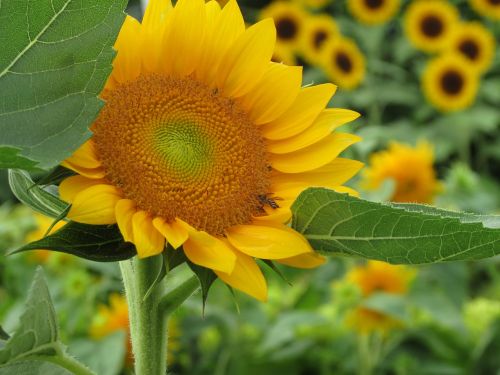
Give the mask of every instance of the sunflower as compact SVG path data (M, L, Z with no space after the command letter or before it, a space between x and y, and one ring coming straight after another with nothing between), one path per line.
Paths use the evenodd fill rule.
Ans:
M348 89L356 88L362 81L365 75L365 60L363 55L354 41L347 38L337 38L323 47L322 56L322 65L326 71L330 79L341 87Z
M310 63L315 64L319 62L321 58L322 48L329 43L328 42L340 37L339 29L332 17L324 14L308 17L304 26L304 31L302 35L302 46L301 50L305 57Z
M415 275L413 270L404 266L395 266L384 262L374 261L368 261L367 264L355 267L346 275L346 279L355 285L359 288L364 298L366 298L378 292L399 295L404 295L408 293L409 286ZM401 322L396 319L381 312L370 309L362 306L357 306L347 317L347 323L361 333L370 333L374 331L386 332L401 325Z
M141 24L131 17L127 17L115 45L117 52L110 77L101 95L107 102L91 127L92 137L62 164L78 173L62 182L59 189L62 199L73 204L67 216L74 221L91 224L117 224L125 240L134 244L140 258L163 253L166 243L183 252L191 262L214 271L224 282L263 301L267 294L266 281L254 258L268 259L298 267L315 267L325 260L315 253L304 238L286 225L291 216L290 206L300 192L310 186L322 186L350 192L340 185L360 169L361 163L336 157L343 150L360 139L355 135L332 132L337 126L357 118L358 113L341 109L324 109L336 89L334 85L326 84L301 88L302 68L270 62L275 42L275 28L272 20L266 19L246 29L238 4L231 0L222 10L216 1L179 0L174 9L168 1L151 1Z
M496 0L469 0L470 5L476 12L485 17L490 18L494 20L500 20L500 1Z
M351 14L362 23L370 25L382 24L390 20L398 11L400 7L400 0L348 0L347 5Z
M393 179L395 183L395 189L390 201L399 202L407 202L428 203L432 202L436 193L440 191L441 187L440 182L436 179L436 175L433 165L434 160L433 151L431 145L425 142L421 142L414 148L404 144L392 142L387 150L378 152L371 155L370 160L369 167L364 170L362 185L368 190L374 190L380 187L383 181L387 179Z
M422 87L428 101L443 112L460 110L469 107L475 100L479 84L479 78L477 73L470 65L469 61L461 55L452 53L443 55L430 61L425 69L422 80Z
M291 53L297 52L300 47L305 22L308 16L307 12L299 5L292 2L278 1L272 3L262 10L259 18L262 19L273 18L276 30L276 48L282 50L287 49Z
M450 40L452 33L458 22L459 14L456 8L447 2L442 0L419 0L411 3L405 16L405 30L409 39L414 46L426 52L435 52L441 50L447 46Z
M459 53L467 59L472 67L477 68L478 72L483 72L489 68L494 57L495 47L495 40L493 35L479 22L468 22L460 25L453 34L449 48L451 52Z

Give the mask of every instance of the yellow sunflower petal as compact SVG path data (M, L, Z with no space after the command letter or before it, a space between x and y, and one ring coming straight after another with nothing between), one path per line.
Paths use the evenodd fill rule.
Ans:
M223 90L224 94L230 97L239 97L245 94L258 84L268 68L273 53L276 36L276 32L274 24L271 19L267 19L256 24L250 27L236 40L234 44L228 51L220 65L220 71L217 73L219 77L218 84Z
M344 186L338 186L331 188L335 191L341 193L346 193L354 197L358 197L361 195L357 191L351 188Z
M278 173L272 177L272 191L275 191L276 196L280 196L279 191L294 188L298 188L305 189L309 187L333 187L338 186L344 183L354 176L363 166L364 164L359 161L341 158L336 158L331 162L320 168L307 172L302 173L286 174Z
M232 287L242 291L263 302L267 300L267 283L259 267L251 257L236 250L234 250L236 257L235 265L233 270L231 273L227 273L216 271L215 272L220 279Z
M70 219L78 222L97 225L112 224L116 223L115 212L115 205L121 198L119 192L115 187L108 185L94 185L80 192L74 197L71 208L67 216Z
M138 211L132 216L133 238L139 258L149 257L161 253L164 249L165 243L165 239L157 229L153 226L152 219L145 211Z
M170 222L167 223L163 218L158 217L153 220L153 224L158 231L164 236L169 244L175 249L179 248L189 237L188 232L183 226L176 221Z
M76 175L67 178L63 180L59 186L59 192L60 198L64 201L71 203L74 199L77 194L86 189L92 186L97 185L106 184L105 180L97 179L93 179L85 177L80 175Z
M242 107L247 110L251 119L257 125L269 122L276 119L290 107L299 93L302 79L302 67L291 66L275 63L271 63L267 71L261 81L257 86L241 99Z
M172 5L170 0L151 0L149 2L144 15L141 26L142 46L141 54L143 66L150 72L160 73L161 56L163 56L164 52L162 42L168 19L172 13Z
M231 0L225 6L217 17L214 24L208 23L206 32L207 36L206 40L204 53L202 54L201 61L197 69L197 75L202 81L206 82L209 86L214 87L216 82L216 78L219 73L219 64L229 49L234 43L237 38L245 31L245 26L242 14L235 0Z
M94 141L88 140L75 151L72 156L65 160L73 165L88 169L93 169L101 167L102 165L96 153Z
M286 112L277 119L262 127L263 134L267 139L274 140L278 140L288 138L300 133L310 126L313 122L320 114L328 103L336 90L336 86L330 83L308 87L301 90L296 99L288 111Z
M162 47L170 52L163 55L162 68L165 73L169 73L181 77L191 74L195 69L200 59L202 53L204 33L204 28L206 20L205 4L203 0L179 0L176 5L170 18L165 34Z
M134 202L128 199L123 199L118 201L115 207L116 220L121 233L122 233L123 237L126 242L134 242L133 229L132 220L133 216L137 211Z
M113 68L112 75L114 79L121 83L134 80L140 74L141 66L141 25L136 19L127 15L114 46L117 51L117 55L113 61Z
M66 160L61 163L62 166L72 170L77 173L83 176L94 179L99 179L104 178L106 174L103 168L102 167L96 168L85 168L72 163L71 162Z
M309 146L323 139L333 132L335 129L344 124L354 120L360 116L359 113L345 109L327 109L322 112L311 126L302 132L293 137L281 140L268 142L268 150L273 153L280 154L292 152Z
M285 265L297 268L310 269L318 267L324 264L327 260L326 258L314 252L303 254L288 258L275 260L278 262Z
M355 135L342 133L334 133L317 143L300 150L291 153L283 154L271 154L270 158L272 167L280 172L289 173L297 173L310 171L323 166L335 159L339 154L349 146L361 140L361 138Z
M257 225L261 225L259 224L265 225L270 222L275 223L283 224L289 222L292 216L291 210L289 206L282 206L282 201L275 202L279 205L279 208L264 208L266 211L266 215L260 216L255 216L253 219Z
M203 231L198 231L190 227L185 226L189 235L189 239L184 244L183 248L186 255L190 261L198 265L217 271L221 271L227 273L231 273L235 266L236 256L229 246L219 239Z
M308 243L304 240L300 234L294 231L288 231L284 225L280 227L257 225L238 225L230 228L227 232L227 237L230 243L238 250L246 254L257 258L266 259L279 259L286 258L313 251Z

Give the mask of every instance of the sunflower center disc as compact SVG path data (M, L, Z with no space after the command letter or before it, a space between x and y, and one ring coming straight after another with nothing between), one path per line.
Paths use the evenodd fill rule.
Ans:
M351 60L349 56L343 52L339 52L335 57L335 62L338 67L345 73L347 74L351 72L353 67L352 64Z
M104 166L108 179L123 191L124 196L134 201L139 208L170 221L177 217L184 220L196 228L217 235L222 235L225 229L231 226L250 222L252 216L262 211L259 197L267 194L269 186L269 175L266 146L257 128L231 99L226 98L191 78L179 79L153 75L139 77L136 81L118 86L106 98L106 104L92 128L98 155Z
M476 60L479 54L479 49L477 44L472 40L464 40L459 46L460 51L465 55L471 60Z
M281 40L290 40L294 39L298 31L298 27L295 20L291 18L287 17L282 17L284 18L277 19L275 22L277 38Z
M464 80L462 76L458 71L451 70L444 73L441 80L442 87L445 92L450 95L456 95L461 92L464 85Z
M313 43L314 49L319 51L324 43L328 37L328 35L326 31L322 30L317 30L314 34L313 39Z
M423 19L421 24L422 32L427 36L431 38L435 38L441 35L443 31L443 24L442 20L438 17L434 15L428 15Z
M365 3L368 8L372 9L376 9L380 8L383 5L384 1L382 0L365 0Z

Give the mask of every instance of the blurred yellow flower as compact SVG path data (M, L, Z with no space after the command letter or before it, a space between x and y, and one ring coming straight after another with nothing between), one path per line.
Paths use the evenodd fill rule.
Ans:
M305 23L308 16L308 13L299 5L297 3L285 1L276 1L271 3L261 11L259 18L262 20L268 18L272 18L274 21L276 29L276 48L279 49L286 49L285 48L294 53L299 50Z
M373 25L385 23L395 16L400 7L400 0L348 0L347 4L350 12L353 16L361 22L368 25Z
M476 69L472 68L468 60L464 57L456 53L448 53L433 59L428 63L423 74L422 81L422 89L428 101L435 107L444 112L462 110L472 105L475 101L479 85L479 77Z
M484 26L478 22L470 22L460 24L453 33L449 46L450 52L458 53L465 57L470 62L470 66L477 69L479 72L483 72L489 68L494 57L495 47L495 39L492 33Z
M358 286L365 298L370 296L375 293L380 292L401 295L407 294L411 282L415 275L415 271L405 266L395 266L384 262L374 261L368 261L366 265L356 266L346 275L347 280ZM346 320L347 324L362 334L368 334L374 331L385 333L401 325L400 321L381 312L370 309L362 306L358 306L346 316Z
M490 18L494 20L500 20L500 1L496 0L469 0L470 5L476 12L485 17Z
M348 272L347 276L347 280L353 283L359 287L364 297L367 297L377 292L381 292L402 295L407 293L411 280L415 277L415 272L411 268L404 266L397 266L379 261L368 261L366 264L357 266Z
M340 32L338 27L334 20L331 16L324 14L308 17L305 23L302 38L302 42L301 51L307 61L312 64L316 64L320 63L322 54L323 47L336 38L340 37Z
M433 166L434 158L432 146L425 142L421 142L414 148L404 144L394 142L390 144L388 149L374 153L370 157L370 162L368 167L364 169L362 184L367 190L375 190L379 188L384 180L391 179L395 182L394 192L390 201L401 202L432 203L435 195L441 188L441 184L436 178L436 174Z
M404 20L405 32L411 43L416 47L427 52L435 52L444 49L449 43L451 35L459 20L459 14L457 9L451 4L443 0L418 0L411 3L407 10Z
M43 238L47 233L47 231L54 221L54 219L43 215L35 211L33 214L34 220L35 218L36 229L28 233L26 240L27 242L31 242L39 240ZM53 252L48 250L35 250L30 252L30 259L31 259L37 262L44 263L48 261ZM60 221L54 225L54 226L48 234L53 233L65 225L65 221Z
M286 65L291 65L289 66L297 65L297 59L294 52L289 48L286 46L276 46L274 50L273 55L271 59L274 62L278 63L282 63Z
M170 1L151 0L141 23L128 15L114 45L117 52L112 71L101 94L106 103L91 127L92 137L62 163L77 173L61 182L59 192L62 199L73 204L67 216L74 221L94 225L117 224L125 241L133 243L140 259L163 253L167 243L185 254L191 262L213 271L224 282L262 301L267 299L267 282L255 259L269 259L284 263L321 265L326 260L314 252L303 236L287 225L291 218L291 205L300 193L311 185L341 189L345 170L339 170L339 164L346 166L353 174L359 170L359 162L336 159L340 152L361 139L355 135L336 133L336 128L358 117L357 112L341 109L325 108L336 90L335 85L328 83L311 87L302 87L302 68L271 62L277 32L282 46L299 40L303 11L296 5L282 2L274 4L263 12L263 16L275 15L276 25L269 17L247 28L236 0L231 0L222 8L215 1L180 0L173 6Z
M330 79L341 87L347 89L354 89L362 82L365 76L365 59L357 45L352 39L344 38L337 38L323 47L322 56L322 65Z

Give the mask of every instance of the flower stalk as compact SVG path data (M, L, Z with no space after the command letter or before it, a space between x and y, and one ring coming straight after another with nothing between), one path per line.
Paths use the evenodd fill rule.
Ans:
M165 375L167 368L167 322L170 315L189 297L201 287L198 281L194 275L167 293L166 288L166 277L151 288L162 266L163 259L161 255L143 259L135 258L120 262L120 266L129 310L130 333L134 358L135 375ZM148 291L148 297L144 298Z

